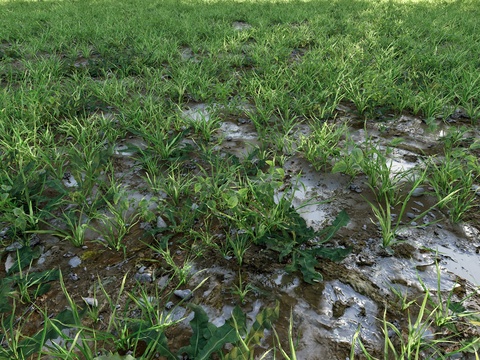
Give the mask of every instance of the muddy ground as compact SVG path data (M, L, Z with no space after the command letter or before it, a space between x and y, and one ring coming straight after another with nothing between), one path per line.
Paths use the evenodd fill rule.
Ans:
M392 289L404 294L408 300L423 297L425 287L436 294L439 287L445 296L450 294L458 301L468 297L464 304L469 310L480 311L478 288L480 284L480 214L477 207L465 222L451 225L446 214L434 208L428 214L436 223L419 227L408 227L402 230L400 243L387 250L381 247L380 234L366 199L374 199L363 176L351 180L348 176L315 171L302 157L292 156L283 167L292 179L300 176L300 186L295 194L294 205L298 207L308 201L330 200L325 203L310 205L298 210L310 226L319 229L330 223L343 208L351 218L349 224L334 236L332 245L354 248L352 253L340 264L321 259L319 270L324 278L323 282L311 285L304 282L299 274L287 274L275 253L253 246L248 250L241 273L243 283L252 285L242 304L232 290L239 281L239 268L234 258L224 258L218 251L208 250L193 261L190 280L180 288L195 290L189 302L201 304L217 326L229 317L234 306L240 305L252 320L260 309L280 301L280 318L275 326L285 344L291 308L293 313L298 359L345 359L349 356L353 334L360 328L362 341L371 349L380 349L383 343L380 321L387 307L387 320L403 326L407 324L407 313L401 310L399 300ZM126 238L126 253L109 249L101 244L87 241L85 246L78 248L51 235L39 235L36 247L41 255L32 264L32 271L59 268L62 272L67 291L78 304L82 304L82 298L98 297L100 319L108 318L109 307L103 299L99 283L114 297L126 276L126 291L133 291L140 283L165 302L179 303L180 297L169 295L176 284L167 282L171 273L158 254L154 253L148 246L155 238L139 223ZM381 121L363 121L346 105L340 107L336 121L348 123L352 138L359 143L365 140L366 132L382 147L394 137L402 136L404 140L391 155L396 169L407 169L420 164L425 154L435 154L440 138L449 126L460 126L460 122L440 123L434 131L430 130L421 119L408 115L397 116ZM140 138L125 138L117 147L116 169L134 198L153 196L140 188L145 188L141 167L135 155L125 150L130 143L143 146ZM240 118L226 118L217 134L226 138L220 150L240 156L256 143L257 135L247 115ZM53 316L68 305L58 282L54 282L50 291L35 301L38 308L47 308ZM189 328L182 325L168 330L171 349L177 349L189 340ZM434 205L436 200L427 192L412 199L407 211L416 214ZM207 122L210 109L202 104L191 104L184 112L184 116ZM31 318L22 331L30 335L41 328L43 319L38 311L32 308L24 310ZM177 263L182 264L190 254L173 243L170 249ZM174 318L186 317L182 324L187 324L192 316L187 310L184 302L175 308ZM272 333L267 333L266 350L272 342ZM471 326L464 336L479 329ZM4 252L3 262L11 261ZM469 135L480 138L476 130ZM5 276L5 267L1 268L0 276ZM104 326L101 320L95 326Z

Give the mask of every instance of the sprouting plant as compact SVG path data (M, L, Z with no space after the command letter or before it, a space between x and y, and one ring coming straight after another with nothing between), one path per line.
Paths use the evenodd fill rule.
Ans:
M238 233L233 234L227 233L227 239L228 245L236 259L239 266L242 266L244 256L246 252L249 248L251 244L250 236L246 233Z
M283 357L287 360L296 360L297 358L296 353L296 349L294 340L293 327L293 308L290 313L289 325L288 330L288 346L290 353L291 354L287 354L287 353L283 347L278 334L275 328L273 328L278 347Z
M188 282L192 275L193 263L193 259L189 258L184 259L182 265L178 265L170 251L168 245L158 244L157 246L149 245L150 248L162 256L163 262L164 260L169 269L168 270L172 272L174 277L177 279L179 286Z
M249 283L246 284L248 285L244 285L240 269L238 275L238 285L236 284L233 285L232 294L237 295L238 295L241 303L244 304L245 302L246 297L250 291L251 291L255 288Z
M362 166L364 159L364 153L361 148L354 143L347 142L341 152L332 169L332 173L340 172L350 176L353 180L362 170Z
M427 168L429 172L428 182L433 188L438 199L441 200L440 207L446 207L453 222L459 222L470 209L474 207L475 193L473 186L480 177L477 160L471 157L460 154L456 152L447 152L441 163L432 158L427 164Z
M407 208L409 201L418 187L425 182L426 176L426 169L419 174L417 174L415 179L410 183L411 187L408 193L403 197L397 201L397 206L401 206L396 216L392 216L392 211L393 205L389 202L389 198L387 197L374 203L368 200L366 200L369 204L374 214L374 216L379 225L382 236L382 245L386 248L393 244L397 239L398 232L402 225L403 218ZM438 203L423 212L410 221L410 223L417 221L422 218L436 206L449 199L448 197L443 199ZM453 194L448 195L453 197Z
M458 342L458 336L463 337L463 329L457 329L458 319L462 318L473 319L471 324L466 326L475 326L479 315L478 312L468 312L461 304L452 300L453 292L449 293L447 299L442 298L440 286L440 270L437 262L438 291L437 297L433 295L420 278L419 280L424 290L423 298L420 304L415 300L404 304L402 310L406 310L408 321L404 328L387 320L387 309L385 309L382 321L382 331L384 338L383 348L380 352L382 359L414 359L435 358L445 359L466 352L477 351L480 341L479 337L475 337ZM357 344L363 356L370 360L376 359L361 341L361 329L359 328L353 336L350 355L350 359L355 359ZM453 343L459 345L452 347Z
M186 120L188 125L192 128L194 132L200 135L204 140L208 142L212 140L212 137L221 125L221 118L214 113L208 114L208 116L203 116L200 112L199 115L192 118Z
M175 206L178 206L183 199L193 192L193 186L194 179L189 174L182 171L182 164L174 161L170 166L166 175L162 176L162 175L157 176L155 173L151 175L147 172L147 179L152 189L157 192L163 192L168 196L168 200Z
M94 216L99 224L96 230L100 235L99 240L118 252L121 249L126 250L123 243L125 236L131 231L141 218L147 221L152 221L156 217L148 208L149 200L143 199L138 202L132 197L131 198L125 187L115 179L115 176L112 169L112 173L105 193L101 195L102 202L101 203L104 207L103 211L97 211Z
M188 306L194 311L194 317L190 323L193 333L189 345L180 349L180 353L185 353L190 357L201 360L205 360L210 359L212 355L217 353L223 348L226 343L232 344L233 346L224 357L225 360L244 359L253 360L255 355L254 348L264 336L265 329L271 329L273 322L279 317L279 303L273 308L266 308L259 312L251 326L247 326L246 316L239 307L235 307L230 318L226 320L224 324L218 327L210 323L208 316L200 306L191 304Z
M32 233L43 234L50 234L65 239L77 247L84 245L86 232L90 227L91 218L86 215L84 207L80 208L73 208L63 211L59 217L55 217L54 223L60 223L60 225L53 225L52 221L45 223L50 229L42 229L31 231Z
M139 148L139 150L143 157L153 156L161 160L170 160L178 158L187 150L187 146L183 145L182 141L186 133L186 131L175 133L168 129L165 124L163 124L159 121L153 121L155 122L141 123L138 130L134 128L132 131L140 136L142 136L148 145L148 148L143 150Z
M368 185L374 192L378 202L388 201L390 206L397 206L401 201L401 193L411 177L414 176L412 170L393 171L393 160L388 157L389 153L393 150L390 146L383 152L369 140L365 143L367 147L364 151L363 156L356 156L360 161L360 167L362 171L368 178ZM398 144L403 139L396 139L393 144Z
M311 122L311 133L307 136L300 137L299 151L304 154L305 158L310 161L316 170L323 168L325 168L330 165L330 161L339 155L339 150L338 145L342 137L344 137L347 132L347 128L345 124L339 126L334 123L330 124L327 122L319 123L319 119Z

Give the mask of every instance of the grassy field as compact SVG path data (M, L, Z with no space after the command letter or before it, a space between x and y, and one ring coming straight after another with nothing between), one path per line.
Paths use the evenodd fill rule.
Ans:
M342 172L354 179L367 174L374 198L369 201L373 215L381 229L382 246L387 249L398 241L397 235L407 203L418 188L429 186L452 223L462 222L478 209L478 200L472 188L480 181L479 138L465 138L480 120L480 8L477 0L375 1L371 0L301 1L176 1L170 0L0 1L0 204L1 256L6 265L0 285L0 306L2 317L0 357L15 359L33 358L106 359L151 358L157 354L172 360L181 352L192 358L254 359L255 347L278 316L278 307L266 307L249 326L240 307L235 309L229 322L215 329L199 305L191 305L196 321L191 321L192 337L184 348L171 350L167 331L179 321L170 319L140 286L128 290L122 285L114 295L100 285L98 295L107 304L109 316L100 327L93 298L83 307L72 299L59 269L32 271L39 257L37 242L50 235L77 248L99 245L130 259L132 253L131 235L145 229L142 240L171 276L171 292L157 297L167 301L177 288L188 282L192 260L210 251L235 259L240 274L249 249L269 248L288 271L301 273L306 284L322 280L318 259L342 260L350 249L323 247L348 220L348 214L341 211L331 225L319 233L308 227L292 206L291 193L282 190L295 187L282 166L293 156L304 158L319 172ZM439 151L424 158L424 167L393 176L388 161L389 152L368 141L357 145L348 139L349 125L335 121L345 109L365 123L383 123L403 115L418 117L432 130L440 124L449 126ZM223 123L246 119L258 137L242 155L224 150L227 139L219 130ZM49 310L38 307L38 298L50 295L48 284L57 283L70 308L49 318ZM291 333L288 341L272 341L276 358L296 358ZM43 315L43 330L34 333L21 329L32 312ZM120 303L127 308L142 308L140 319L130 321L116 306ZM241 278L235 292L242 300L250 290ZM200 104L208 110L193 117L186 114ZM170 247L188 252L179 263ZM401 208L399 221L391 220L391 207ZM60 337L66 346L56 346L51 340ZM230 351L222 350L230 342Z

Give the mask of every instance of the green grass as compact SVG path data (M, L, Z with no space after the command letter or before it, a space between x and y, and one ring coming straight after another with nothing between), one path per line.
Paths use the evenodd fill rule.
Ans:
M127 257L130 250L127 239L142 222L148 222L157 242L149 248L166 263L177 284L187 282L195 248L234 256L240 273L250 250L256 247L273 250L287 270L300 272L307 283L322 280L320 258L340 260L350 251L323 246L349 218L340 208L332 226L314 233L292 207L295 188L282 166L293 156L301 155L316 171L344 172L354 180L366 174L377 197L371 208L381 227L384 246L393 244L400 222L391 222L390 205L401 206L401 216L412 193L401 199L401 189L413 172L392 174L389 155L370 141L356 145L349 137L347 124L337 125L340 106L351 108L355 117L367 121L409 113L432 125L461 110L468 126L476 126L480 117L480 36L477 28L480 9L475 0L386 1L361 0L266 1L134 0L120 1L0 1L0 228L5 230L1 248L17 241L29 247L33 234L52 234L80 248L97 241ZM426 156L426 177L413 186L430 185L454 223L463 220L477 207L472 186L479 180L478 141L468 142L460 131L446 136L439 161ZM98 342L108 343L105 353L133 347L157 330L150 353L166 344L155 324L131 324L115 312L112 294L104 294L113 314L106 333L99 334L79 320L74 301L65 293L71 304L70 325L79 328L78 337L65 340L85 356L93 357ZM35 301L29 289L45 279L26 276L22 271L39 254L21 253L15 270L22 281L0 283L10 316L3 317L1 334L13 334L22 327L11 319L20 312L17 302ZM227 142L219 129L224 121L247 116L258 134L258 142L241 158L221 149ZM65 319L50 319L45 311L45 329L30 339L12 335L8 356L23 358L16 347L20 343L28 353L41 351L37 344L60 331ZM250 356L259 328L271 326L259 318L257 328L247 329L238 312L225 331L237 340L237 352ZM182 111L202 102L210 111L210 119L188 119ZM125 143L135 165L125 170L115 148ZM175 261L167 242L183 249L192 249L181 264ZM136 200L128 196L134 191L153 194L153 199ZM73 358L73 350L51 349L58 358ZM240 280L235 292L243 299L250 288ZM290 356L281 350L285 357L295 358L293 343L289 341ZM165 219L166 227L156 227L158 215ZM208 322L201 310L194 309L196 316ZM235 29L235 22L250 25L241 30ZM85 235L90 230L99 236L92 240ZM133 185L126 182L129 175L138 181ZM123 334L119 339L112 339L112 331Z

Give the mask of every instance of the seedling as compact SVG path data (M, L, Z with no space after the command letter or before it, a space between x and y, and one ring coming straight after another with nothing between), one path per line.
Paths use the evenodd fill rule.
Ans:
M338 126L335 124L329 124L327 121L320 125L316 122L320 121L318 120L311 122L312 132L308 137L303 136L300 140L299 151L303 153L306 159L310 161L316 170L324 169L330 166L330 161L337 157L339 154L339 150L338 145L341 139L347 132L347 128L345 124Z
M248 282L245 286L242 280L241 272L239 269L238 278L238 285L236 284L233 285L232 294L237 295L238 295L241 303L244 304L246 299L246 296L255 288L249 283Z

